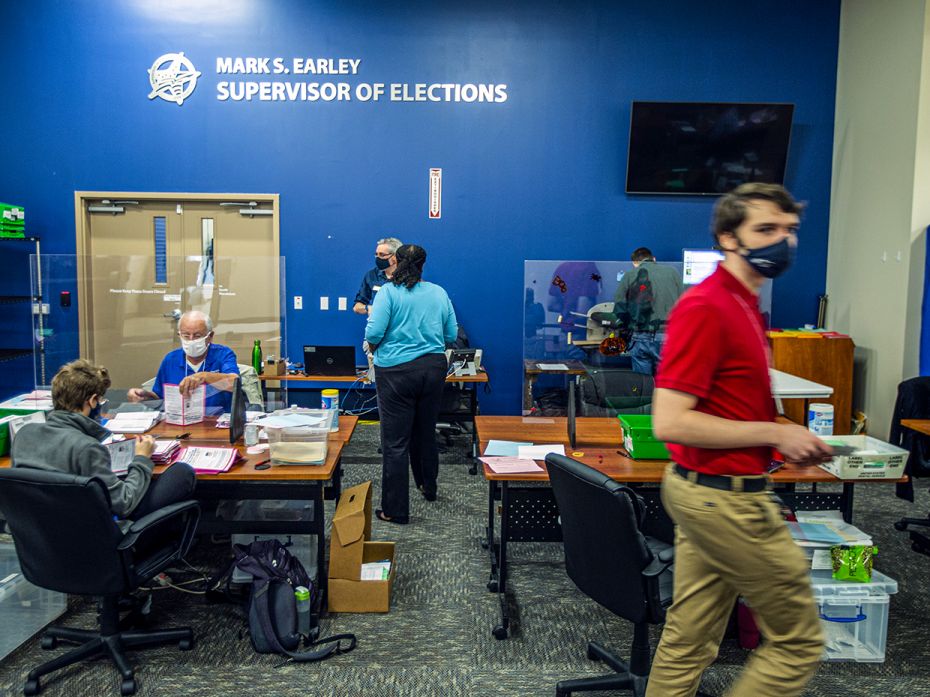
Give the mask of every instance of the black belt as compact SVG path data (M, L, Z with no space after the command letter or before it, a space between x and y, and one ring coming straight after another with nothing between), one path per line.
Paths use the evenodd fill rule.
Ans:
M686 479L700 485L722 490L739 490L752 493L762 491L767 487L768 481L766 477L762 476L733 477L720 475L713 475L696 472L676 463L673 468L677 474ZM741 489L733 484L739 480L742 484Z

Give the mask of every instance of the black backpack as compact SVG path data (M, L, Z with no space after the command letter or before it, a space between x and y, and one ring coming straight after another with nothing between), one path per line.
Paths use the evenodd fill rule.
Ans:
M628 324L633 330L648 330L653 328L654 298L653 289L647 268L641 265L638 269L633 283L626 292L626 298L624 324Z
M256 652L282 654L298 662L320 661L334 655L354 650L357 642L354 634L339 634L318 640L319 628L312 625L309 637L298 632L298 619L295 589L298 585L310 589L311 608L318 600L314 586L302 564L276 539L254 541L248 545L234 544L235 566L253 577L247 608L250 639ZM303 638L306 651L298 651ZM323 649L310 649L327 644Z

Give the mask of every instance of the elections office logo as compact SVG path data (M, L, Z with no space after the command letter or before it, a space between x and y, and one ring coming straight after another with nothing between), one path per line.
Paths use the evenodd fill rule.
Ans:
M149 100L159 97L167 101L182 105L184 101L195 89L198 77L203 73L196 70L190 60L182 52L164 54L155 60L148 71L150 84L152 89L148 96Z

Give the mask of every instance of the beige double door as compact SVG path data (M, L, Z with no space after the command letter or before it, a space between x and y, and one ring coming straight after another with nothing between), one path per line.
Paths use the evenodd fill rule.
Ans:
M165 353L180 346L176 328L177 320L184 311L201 310L212 317L215 327L215 341L235 350L240 363L249 364L254 340L260 339L265 355L281 355L282 339L280 304L281 281L277 195L233 194L179 194L75 192L81 355L108 368L115 388L133 387L153 377Z

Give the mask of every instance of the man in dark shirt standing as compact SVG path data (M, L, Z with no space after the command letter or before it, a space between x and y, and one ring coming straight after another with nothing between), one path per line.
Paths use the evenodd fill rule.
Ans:
M670 311L684 291L680 271L675 267L658 264L651 250L641 246L632 253L631 258L634 269L623 274L615 295L615 313L620 323L632 330L630 352L633 371L649 375L655 374L666 335L665 331Z
M391 237L378 240L375 255L376 266L368 271L364 276L353 306L353 311L358 314L368 315L376 293L392 277L397 264L395 253L402 243L399 239Z
M726 694L736 697L792 697L800 694L818 666L823 649L823 635L809 580L809 563L793 540L767 487L766 473L775 447L791 463L814 464L829 456L832 449L802 426L777 423L769 376L769 351L757 301L761 283L782 273L794 258L801 207L781 185L746 183L720 199L714 211L714 237L726 256L712 276L683 296L671 313L653 404L655 436L668 442L672 460L662 483L662 501L676 525L676 562L673 600L649 677L647 697L691 697L697 692L703 670L714 660L737 595L743 596L752 608L766 639Z

